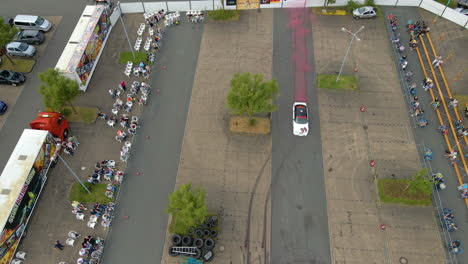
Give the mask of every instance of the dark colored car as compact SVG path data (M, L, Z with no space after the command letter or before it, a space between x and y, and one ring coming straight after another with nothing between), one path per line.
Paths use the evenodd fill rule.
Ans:
M25 82L26 78L24 75L24 74L7 70L0 70L0 84L6 84L14 86L22 85Z
M4 102L0 100L0 115L2 115L6 112L7 108L7 104Z
M42 32L35 30L25 30L17 33L14 37L13 41L26 43L27 44L34 44L36 45L41 44L44 42L45 38L44 34Z

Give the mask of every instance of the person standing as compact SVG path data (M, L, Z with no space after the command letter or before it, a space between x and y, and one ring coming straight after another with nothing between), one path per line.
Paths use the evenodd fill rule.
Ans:
M64 246L58 241L60 240L56 240L54 244L54 246L56 249L63 250Z
M123 91L126 91L126 83L123 81L122 80L119 86Z

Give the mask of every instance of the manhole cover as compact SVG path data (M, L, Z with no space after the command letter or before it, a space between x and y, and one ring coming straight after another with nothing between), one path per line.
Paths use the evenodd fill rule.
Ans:
M403 257L400 257L399 259L399 263L403 264L407 264L408 262L407 258Z

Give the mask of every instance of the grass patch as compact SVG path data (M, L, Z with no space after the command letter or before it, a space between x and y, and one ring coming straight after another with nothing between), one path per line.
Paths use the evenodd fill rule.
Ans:
M92 185L88 183L85 183L92 194L88 194L84 189L79 182L73 184L69 194L69 201L77 201L81 203L96 203L94 202L104 203L113 202L113 199L106 197L105 194L107 188L107 184L100 184L102 183Z
M336 81L337 75L319 75L317 79L318 79L318 87L323 89L342 90L349 90L354 91L358 90L358 79L354 76L341 76L339 81L337 83Z
M456 8L457 6L457 2L459 1L455 0L451 0L448 6L448 7L452 8ZM444 5L446 5L449 0L435 0L435 1Z
M143 52L134 52L135 56L135 58L133 57L132 52L121 52L119 58L119 63L121 64L125 64L129 61L132 61L134 65L135 64L139 64L142 61L146 64L150 63L149 62L147 59L147 53Z
M407 187L410 181L409 179L378 179L378 189L380 201L387 203L394 203L414 206L419 205L427 206L431 205L431 195L426 195L421 193L413 194L407 191Z
M457 99L459 103L458 102L458 107L457 107L459 112L461 116L464 116L465 110L465 108L468 104L468 95L462 95L454 94L453 97Z
M208 17L214 20L225 21L238 21L240 17L240 11L236 10L228 10L222 9L218 9L216 10L208 11Z
M97 117L98 109L94 107L74 107L76 111L76 114L71 107L63 107L62 112L65 116L69 122L85 123L89 124L95 122Z
M17 72L26 73L27 73L31 72L36 62L35 60L29 59L20 59L12 58L13 64L10 61L6 56L2 56L2 64L0 65L0 69L5 70L9 70Z
M270 119L268 118L254 117L253 119L256 121L249 121L249 118L245 116L233 116L230 120L230 131L232 132L241 133L264 134L269 134L270 132Z

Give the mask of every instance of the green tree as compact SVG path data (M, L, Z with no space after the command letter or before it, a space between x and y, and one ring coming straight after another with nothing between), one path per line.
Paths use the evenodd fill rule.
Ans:
M247 114L250 120L252 120L252 116L257 113L267 113L275 111L278 106L274 103L279 95L279 91L277 83L274 79L267 82L263 81L262 75L258 74L253 75L249 73L236 73L231 81L231 89L227 97L227 107L231 109L236 114Z
M326 0L326 6L327 6L331 4L335 4L336 2L336 0Z
M408 190L409 192L414 194L418 193L422 193L428 195L432 193L433 189L433 185L432 183L427 176L427 175L429 171L426 167L417 172L412 178L408 185Z
M12 41L15 35L18 31L19 30L15 27L8 24L8 21L4 21L2 17L0 17L0 47L1 51L5 53L5 55L12 64L14 64L13 60L7 54L5 49L7 44Z
M193 187L191 183L189 183L181 186L169 196L169 204L166 212L172 215L176 222L172 232L185 234L188 228L199 225L205 220L208 215L208 210L205 202L206 194L205 190L204 190L199 187Z
M63 106L67 103L71 106L74 112L76 112L72 104L72 100L79 94L79 85L77 82L66 77L55 69L51 68L46 71L38 74L38 76L42 83L39 88L39 92L42 94L44 105L52 110L57 112L61 111Z

